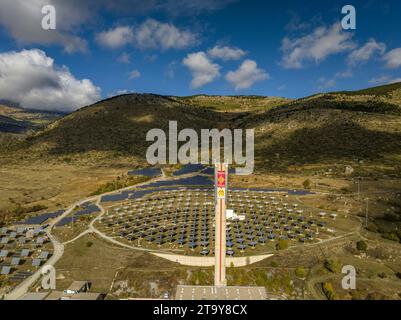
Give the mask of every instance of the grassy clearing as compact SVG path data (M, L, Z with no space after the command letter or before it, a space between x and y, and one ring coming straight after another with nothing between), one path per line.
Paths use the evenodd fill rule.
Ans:
M128 187L151 180L151 178L150 177L142 176L127 176L123 175L122 177L118 176L117 179L112 182L109 182L101 186L94 192L90 195L96 196L94 195L99 195Z

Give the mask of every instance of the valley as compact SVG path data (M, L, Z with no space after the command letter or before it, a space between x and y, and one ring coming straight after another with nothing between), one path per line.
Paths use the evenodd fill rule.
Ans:
M256 253L274 255L249 266L228 268L229 285L263 285L272 295L286 299L326 299L328 286L338 299L401 299L401 267L401 233L401 83L359 91L323 94L296 100L281 98L243 97L169 97L154 95L122 95L102 101L48 123L9 112L0 115L24 121L39 121L43 127L34 127L31 132L2 133L0 148L0 226L10 226L29 217L69 208L75 203L94 198L103 210L112 210L99 202L102 196L118 194L120 190L136 190L141 184L179 179L173 175L182 165L161 166L163 176L128 179L130 171L148 167L146 160L146 132L158 127L168 132L169 121L177 121L179 130L192 127L197 133L206 128L255 129L255 172L249 176L230 175L230 188L303 190L314 194L308 195L291 195L290 199L307 210L335 213L340 218L329 227L336 235L305 244L291 243L286 249L276 250L276 241L267 246L256 246ZM124 239L122 246L93 232L83 233L92 225L114 239L113 230L95 223L104 213L103 211L76 222L74 231L70 225L55 229L54 235L65 243L65 252L55 266L61 272L59 284L61 290L73 280L78 280L80 270L85 270L85 277L92 280L96 290L109 294L108 298L159 298L167 291L171 297L177 284L212 284L212 268L177 264L149 253L127 248L132 245ZM342 290L340 265L353 264L357 269L361 285L357 291ZM363 250L356 247L362 240L367 245ZM140 287L138 279L146 279L146 286ZM96 257L97 251L105 255L101 259ZM151 250L158 250L158 246L150 245Z

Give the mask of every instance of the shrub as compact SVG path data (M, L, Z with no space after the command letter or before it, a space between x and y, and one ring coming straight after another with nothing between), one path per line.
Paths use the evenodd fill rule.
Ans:
M335 300L335 295L333 287L331 283L327 282L325 282L324 284L323 282L322 289L323 291L328 300Z
M150 180L151 178L144 176L131 176L125 177L127 176L119 177L121 176L117 177L115 181L106 183L100 187L94 192L90 196L94 196L106 193L111 192L128 187Z
M93 242L89 241L86 243L86 247L87 247L89 248L93 246Z
M300 267L299 267L295 270L295 274L298 278L302 278L301 279L306 277L307 273L308 272L304 269L306 268Z
M303 187L306 189L310 189L311 187L311 181L308 179L303 182Z
M276 246L276 249L279 250L284 250L288 248L289 244L287 240L282 240L284 239L280 240L279 240Z
M393 241L399 242L400 240L397 235L396 233L392 232L390 233L385 234L384 233L383 238Z
M327 259L324 263L324 267L329 271L333 273L340 273L341 269L341 265L340 265L339 261L338 261L334 259Z
M383 295L378 292L372 292L367 295L366 300L383 300Z
M352 190L348 189L350 188L344 187L340 189L340 192L343 194L351 194L352 192Z
M360 251L366 251L368 247L365 241L361 240L362 241L358 241L356 245L357 249Z
M272 261L271 264L271 265L273 268L277 268L279 265L276 261Z

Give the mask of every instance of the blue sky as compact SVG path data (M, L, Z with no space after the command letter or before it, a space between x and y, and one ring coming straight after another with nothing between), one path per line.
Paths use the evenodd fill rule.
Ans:
M347 3L340 1L295 1L176 0L158 1L116 0L112 2L104 0L68 0L33 0L28 4L22 0L1 0L0 27L0 99L16 100L26 107L69 111L99 99L125 92L146 92L170 95L212 94L217 95L264 95L296 98L322 91L352 90L401 80L401 40L400 1L354 1ZM41 30L42 15L40 11L44 4L51 4L56 8L57 30ZM353 4L357 13L357 27L355 31L343 30L340 24L343 17L341 10L345 4Z

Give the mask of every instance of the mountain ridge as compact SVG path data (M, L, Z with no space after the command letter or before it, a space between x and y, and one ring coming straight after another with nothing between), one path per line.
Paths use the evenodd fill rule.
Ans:
M399 84L367 89L367 93L386 92L386 95L330 93L326 93L295 100L285 99L275 100L270 97L265 98L206 96L199 98L176 97L151 94L127 94L109 98L78 110L55 121L18 143L10 154L16 154L23 159L35 159L39 161L68 161L73 164L114 165L131 163L140 166L146 166L145 153L150 143L146 142L146 135L149 130L159 128L168 132L169 119L178 122L179 130L192 127L196 130L216 128L255 128L255 153L258 170L270 170L287 171L294 167L318 167L323 163L327 166L363 166L380 166L392 172L400 172L401 148L401 83ZM204 107L206 101L210 107Z

